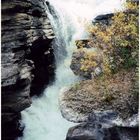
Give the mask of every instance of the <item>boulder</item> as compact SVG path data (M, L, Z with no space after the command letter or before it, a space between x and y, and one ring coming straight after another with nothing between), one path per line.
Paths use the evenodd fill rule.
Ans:
M138 127L136 128L128 127L117 127L110 125L103 125L99 123L99 124L92 123L90 122L85 122L87 123L82 123L76 126L69 129L67 135L66 140L138 140Z
M124 121L122 121L121 125L119 122L115 123L113 121L117 119L118 115L116 112L110 111L104 111L106 112L95 113L91 113L89 116L87 121L85 122L80 123L80 124L70 128L68 131L67 135L66 140L138 140L138 132L139 134L138 125L138 114L133 115L133 116L128 119Z
M111 18L115 15L112 13L108 13L110 14L106 14L100 15L94 18L94 20L92 22L94 25L98 23L100 24L109 25L111 22Z

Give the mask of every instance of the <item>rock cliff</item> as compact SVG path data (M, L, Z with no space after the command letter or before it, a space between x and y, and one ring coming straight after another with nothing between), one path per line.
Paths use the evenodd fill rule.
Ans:
M12 0L14 1L6 0L2 0L2 46L1 50L2 54L1 60L2 84L2 140L14 140L20 133L18 128L19 126L18 120L20 117L20 112L31 105L30 95L39 94L49 81L53 74L54 70L54 59L53 50L50 44L54 37L53 29L47 16L46 10L46 6L43 0Z

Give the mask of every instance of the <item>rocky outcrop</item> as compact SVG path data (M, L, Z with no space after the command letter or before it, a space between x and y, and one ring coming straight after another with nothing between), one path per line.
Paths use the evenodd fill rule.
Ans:
M60 106L63 117L70 121L75 122L80 124L73 127L69 129L66 140L123 140L138 140L139 115L138 114L138 88L136 91L134 88L134 79L133 79L135 72L120 72L112 77L112 79L108 79L108 83L103 79L99 79L102 81L92 80L88 80L82 81L70 89L62 93L60 97Z
M138 140L138 127L129 127L115 126L111 124L103 124L99 122L92 121L88 121L80 124L69 129L66 140Z
M96 36L93 33L93 38L83 42L83 40L79 41L76 45L78 44L78 48L77 52L74 52L72 59L71 68L75 74L85 77L92 80L84 80L76 84L65 92L61 93L60 98L60 106L63 117L70 121L78 123L80 122L80 124L76 126L69 129L66 140L127 140L138 140L138 131L139 127L138 114L138 93L139 95L137 81L138 79L136 69L135 67L123 70L120 66L118 71L114 73L109 75L105 73L97 77L97 75L94 67L86 67L90 64L96 59L90 59L90 62L86 61L85 52L81 51L82 49L85 50L85 47L89 51L91 51L91 48L96 48L96 43L93 43L92 42L97 42ZM111 24L111 19L113 16L113 14L102 15L98 16L94 19L93 24L99 23L101 26L105 27ZM136 11L124 11L125 14L130 14ZM101 67L100 73L103 71L105 67ZM90 45L90 40L93 45L95 46ZM84 65L85 71L81 65ZM100 45L100 42L97 47L97 49ZM80 63L84 61L87 63ZM100 64L99 60L97 64Z
M134 114L138 114L138 88L134 86L135 84L134 79L135 75L135 71L131 70L133 71L122 71L114 75L110 78L104 79L102 78L82 81L74 86L72 88L65 92L61 94L60 99L60 106L62 114L68 120L76 122L87 121L89 114L93 112L96 113L104 111L111 110L116 112L119 114L119 118L124 119L124 120L130 117Z
M112 122L117 118L117 114L113 112L107 111L105 112L94 114L89 115L88 119L87 121L80 124L69 129L66 140L104 140L138 140L138 115L134 115L129 119L121 123L117 122L118 123Z
M6 0L2 0L2 49L1 47L2 55L2 66L1 70L2 74L2 140L13 140L20 134L19 129L19 124L17 120L20 118L20 112L31 105L30 95L33 94L38 93L47 83L50 79L49 75L53 75L54 68L53 63L54 65L54 59L53 50L50 43L54 37L54 34L49 20L46 13L45 4L43 0L37 1L39 0L12 0L14 1Z
M139 125L138 110L138 88L135 89L135 84L134 80L135 71L131 70L132 71L126 71L120 70L122 71L112 76L113 77L106 80L101 78L99 79L85 80L78 83L70 89L62 93L60 97L60 106L63 117L70 121L78 123L80 122L80 124L76 126L69 129L66 140L87 140L91 139L96 140L105 140L103 139L110 140L138 140L138 129Z
M102 63L103 61L101 53L97 52L95 49L91 48L85 48L74 52L72 56L72 59L70 67L76 76L77 75L78 75L85 78L90 79L91 79L98 76L103 72ZM87 63L90 61L91 62L95 62L95 65ZM89 54L93 53L96 55L91 55ZM81 62L84 61L84 64Z
M111 18L115 15L112 13L108 14L106 14L97 16L93 21L93 24L99 23L109 25L111 22Z
M106 60L102 57L104 57L104 51L106 51L102 48L101 50L98 43L96 46L97 38L94 33L93 35L91 32L92 36L92 38L89 37L89 39L76 40L75 43L77 47L77 50L73 53L72 58L71 64L70 66L75 75L77 75L83 77L87 79L91 79L96 77L100 75L100 74L104 72L103 63L104 60ZM100 15L94 18L95 19L91 22L95 25L96 28L96 24L100 24L100 26L106 27L110 25L111 25L112 21L112 17L114 16L114 13L109 13L111 14L106 14ZM84 63L81 62L84 61Z
M102 66L103 58L102 51L97 49L93 44L92 42L96 41L96 37L92 37L94 38L92 40L90 39L76 40L75 42L77 47L77 51L74 52L72 58L71 64L70 66L75 75L78 75L88 79L91 79L96 77L100 75L103 71L103 64ZM112 13L108 14L106 14L97 16L93 21L92 23L96 25L96 23L102 24L103 25L107 25L111 24L111 18L115 15ZM93 60L96 64L96 66L92 66L91 62L90 65L87 60L90 60L88 61L93 62ZM81 67L84 66L84 64L82 64L82 61L85 61L86 63L85 69ZM91 57L91 52L92 53L96 54L92 56ZM88 55L90 55L87 59L86 56ZM91 66L88 66L89 65Z
M103 59L100 59L103 57L99 57L102 52L98 53L95 58L90 55L88 57L84 57L91 53L94 53L96 49L95 43L91 43L97 41L96 36L93 34L93 38L85 41L79 39L76 43L78 50L74 52L72 57L71 68L75 74L92 80L84 80L76 84L71 88L64 92L60 96L60 106L63 117L70 121L75 122L80 124L76 126L69 129L66 140L127 140L138 140L138 129L139 125L138 116L138 90L136 68L131 68L127 70L124 70L121 68L115 73L111 75L104 75L104 66L102 66ZM93 24L99 23L102 26L107 26L111 24L111 19L113 16L113 14L102 15L98 16L94 19ZM92 63L93 61L97 63L96 67L92 67ZM127 13L130 13L134 11L123 11Z

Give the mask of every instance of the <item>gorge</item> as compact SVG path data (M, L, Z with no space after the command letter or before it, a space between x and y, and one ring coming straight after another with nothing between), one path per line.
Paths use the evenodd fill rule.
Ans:
M6 63L3 64L5 75L6 75L3 79L4 82L2 86L3 88L3 110L4 117L11 118L7 115L14 115L13 119L10 123L15 119L16 126L14 125L17 129L21 128L21 133L13 137L13 139L22 140L82 140L75 137L82 134L79 133L86 130L82 129L88 127L92 130L95 126L82 125L81 130L77 130L77 133L72 129L65 138L69 128L74 126L80 122L75 122L71 119L69 119L65 116L63 111L60 107L61 97L64 93L77 83L85 79L81 76L75 75L70 67L72 59L73 52L77 50L75 43L76 40L85 40L89 38L90 34L86 30L86 24L92 24L94 18L102 14L109 14L114 12L114 9L121 10L123 1L102 0L72 0L68 1L62 0L51 0L43 1L45 0L36 1L36 0L24 2L20 5L21 0L18 0L17 6L8 7L11 11L16 11L13 15L20 27L23 23L23 29L17 29L19 40L19 48L17 48L18 39L15 37L15 45L11 52L9 50L3 49L3 61L10 55L11 60L8 59ZM4 16L3 21L3 32L11 30L6 28L10 25L4 24L4 23L10 20L11 21L10 17ZM6 100L9 95L4 93L15 92L13 96L17 96L16 101L9 101L11 97ZM15 76L15 74L17 79L13 87L13 81L7 84L5 79L9 80L9 77ZM8 13L4 11L7 7L7 3L3 1L3 15ZM3 126L6 129L11 129L13 128L8 128L9 124L6 119ZM10 71L11 75L9 76L6 72L7 66L11 67ZM11 139L11 133L16 133L10 130L8 134L10 138L3 138L3 140ZM22 31L25 31L25 39L19 37ZM20 85L26 92L21 92L21 97L19 97L21 90ZM19 105L23 97L27 100L23 100L23 105ZM15 14L18 6L20 15ZM11 62L16 54L17 58L12 62ZM8 135L4 131L3 136ZM12 2L17 4L16 0ZM3 45L6 41L3 39ZM16 90L15 85L19 87ZM18 119L20 123L16 124ZM97 140L102 140L102 138L98 138ZM20 10L22 9L26 9L26 11ZM14 24L10 24L12 28ZM15 64L12 67L11 64ZM11 73L12 69L14 73ZM16 102L18 98L19 102ZM21 117L19 116L21 111ZM5 127L5 123L8 127ZM22 84L20 84L20 79ZM16 84L19 83L19 86ZM11 49L12 43L10 47Z
M76 47L73 42L77 39L86 38L89 36L85 34L84 21L86 18L90 22L96 15L95 11L92 11L93 7L90 7L90 2L96 8L99 6L91 1L88 3L84 1L83 2L79 1L73 1L69 2L61 1L49 1L47 13L49 13L49 18L54 29L55 34L56 38L52 44L54 50L56 62L55 81L50 85L47 88L44 92L44 95L38 99L35 98L30 108L22 112L22 121L25 125L25 127L23 135L23 139L28 140L32 139L36 140L40 139L41 140L47 139L56 140L56 139L60 140L65 139L67 131L69 127L75 125L67 121L62 117L59 109L58 98L61 89L62 91L65 87L67 88L77 81L79 80L73 73L70 68L70 64L72 55L72 53ZM117 7L114 3L114 8L118 8ZM81 12L77 11L81 9ZM111 8L113 9L113 5ZM77 20L81 20L80 22Z

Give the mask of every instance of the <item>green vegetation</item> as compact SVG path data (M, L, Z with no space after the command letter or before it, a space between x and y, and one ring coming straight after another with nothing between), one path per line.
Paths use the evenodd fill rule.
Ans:
M95 68L98 64L97 59L96 61L97 53L93 52L85 52L84 58L82 59L81 60L81 66L80 70L84 71L85 72L86 72L92 68Z
M139 30L138 19L138 5L133 2L128 2L124 5L126 9L125 12L116 12L112 18L109 25L105 25L100 23L98 23L95 25L90 26L88 29L92 36L91 37L90 44L93 44L90 46L93 46L101 52L102 50L103 60L103 64L104 74L109 75L117 72L121 69L129 69L138 67L138 55L139 39L138 34ZM83 60L81 60L81 70L87 71L89 69L87 68L95 67L97 64L93 58L95 58L96 54L92 54L87 52L87 54ZM82 49L82 44L81 47Z
M75 83L77 84L74 84L72 88L74 89L72 90L78 90L80 87L80 83Z

